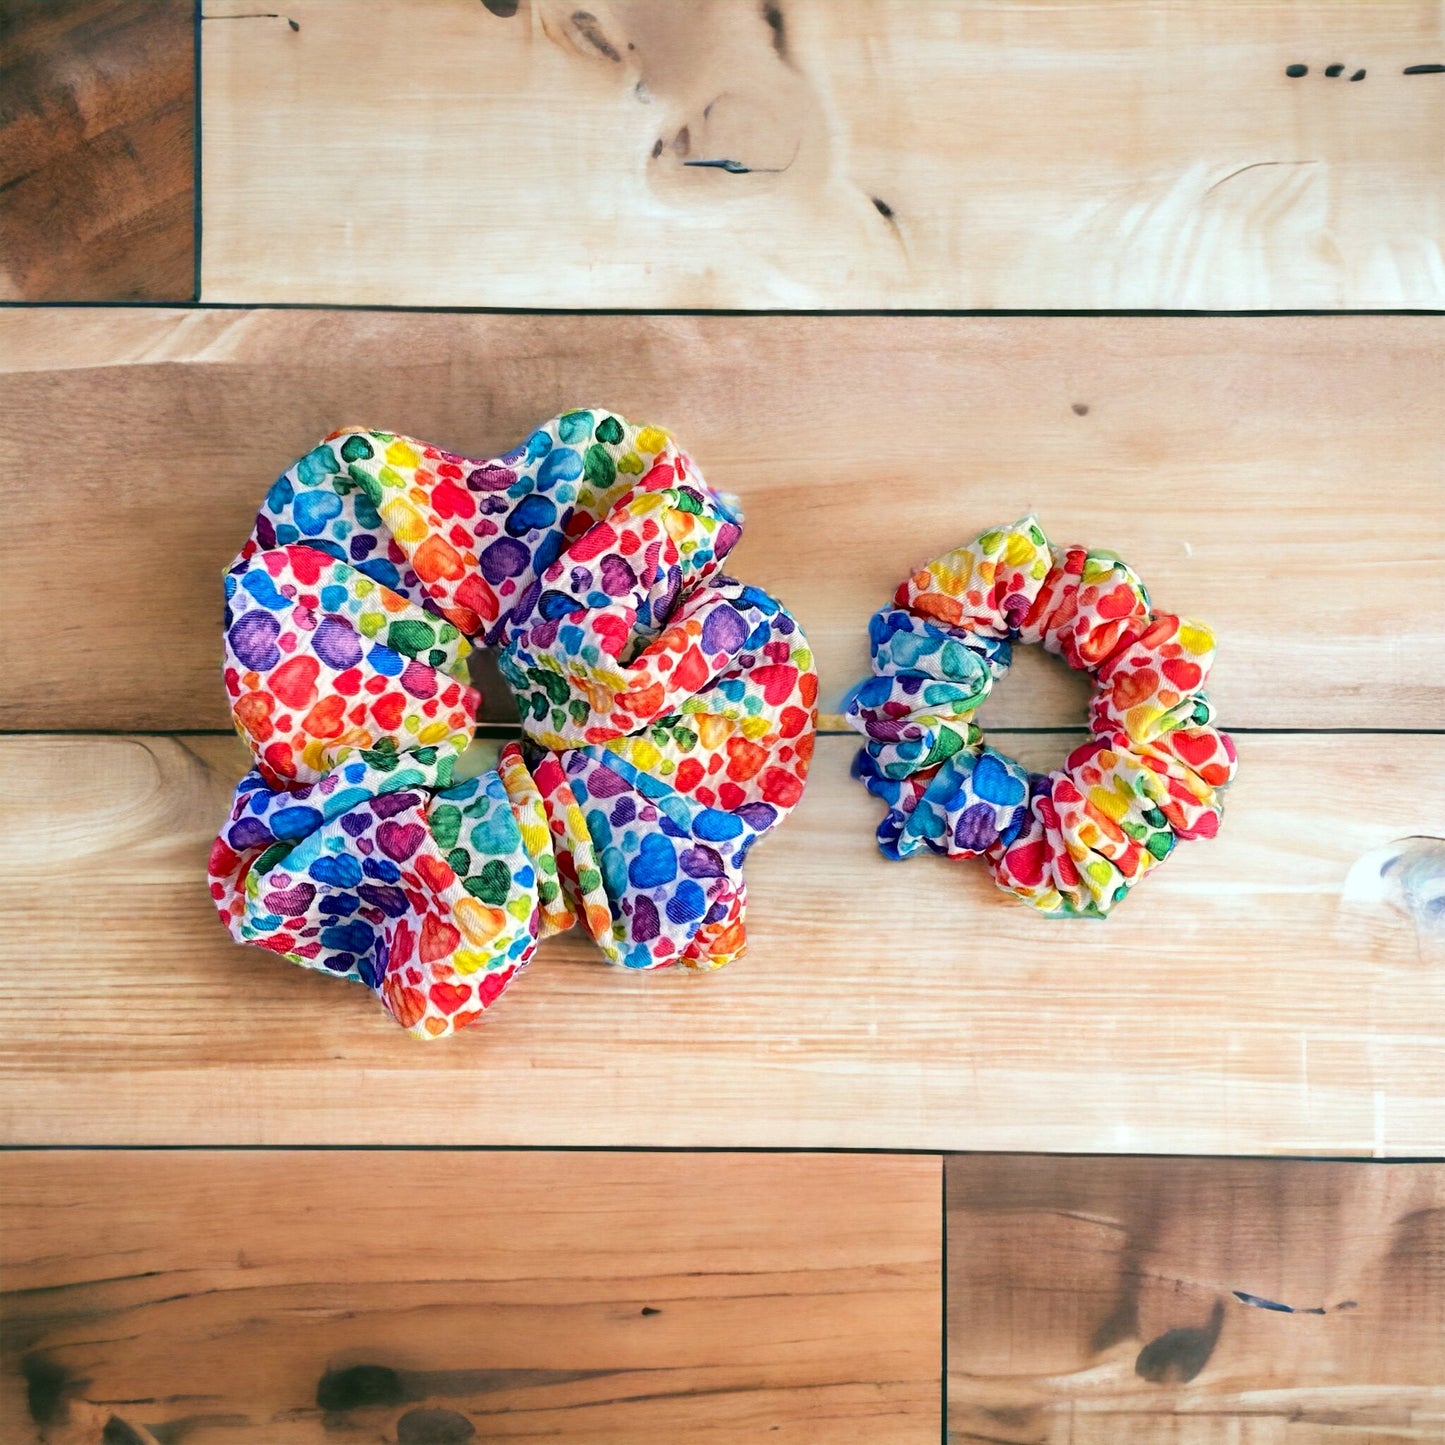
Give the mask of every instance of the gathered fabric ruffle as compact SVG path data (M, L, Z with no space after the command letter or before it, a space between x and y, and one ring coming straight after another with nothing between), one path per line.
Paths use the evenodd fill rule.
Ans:
M1180 840L1215 836L1223 809L1219 792L1236 773L1236 754L1203 690L1214 655L1214 635L1202 624L1153 610L1143 582L1123 561L1109 552L1052 547L1033 516L990 531L913 573L868 626L874 675L854 688L845 710L850 724L869 740L855 761L854 774L889 806L877 837L884 854L899 859L923 849L957 858L983 857L999 886L1047 914L1104 917ZM1015 643L1040 644L1095 680L1087 740L1054 771L1036 774L987 744L973 716L1009 666Z
M560 415L504 456L478 462L385 431L336 431L277 479L226 581L225 681L237 727L254 755L211 856L211 894L233 937L369 986L400 1024L426 1038L475 1022L531 957L538 939L581 924L609 961L630 968L718 968L745 947L743 863L751 844L777 824L800 798L813 748L818 677L799 625L775 598L720 571L743 526L737 501L713 490L665 432L589 408ZM459 781L455 767L472 739L480 700L467 671L473 642L494 648L521 711L523 738L503 748L496 769Z

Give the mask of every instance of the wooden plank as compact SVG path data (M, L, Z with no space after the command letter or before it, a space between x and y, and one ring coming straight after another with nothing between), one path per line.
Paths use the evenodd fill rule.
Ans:
M420 1445L537 1438L611 1445L776 1441L934 1445L941 1429L941 1162L937 1158L576 1153L11 1153L0 1159L0 1198L4 1211L0 1431L7 1441L58 1444L300 1445L346 1438Z
M1388 1445L1445 1439L1445 1166L1186 1159L962 1157L947 1162L949 1440L958 1445L1264 1445Z
M867 669L865 620L914 564L1034 507L1053 537L1115 548L1138 568L1161 605L1209 621L1221 643L1210 691L1230 727L1438 727L1445 705L1445 507L1445 404L1439 388L1442 330L1434 318L1037 319L536 317L284 312L35 312L0 314L0 428L13 476L7 527L0 529L0 673L28 684L2 691L0 725L14 729L229 728L219 675L221 574L246 535L269 481L333 427L365 420L480 456L496 455L558 410L603 398L628 415L672 426L713 482L743 496L750 522L732 563L739 575L780 594L803 620L820 663L826 712ZM985 715L991 726L1069 726L1083 719L1085 690L1061 665L1021 649L1017 676L1000 686ZM38 538L62 538L65 576L104 580L84 601L58 602L56 550ZM40 599L67 619L34 641L26 625ZM494 718L511 708L501 684L488 690Z
M703 0L687 5L616 0L579 9L568 0L489 6L461 0L384 7L365 0L292 0L283 15L258 15L252 0L207 0L203 31L204 295L208 300L611 308L1437 308L1445 303L1445 83L1405 69L1441 59L1438 7L1429 0L1247 0L1049 0L1018 6L990 0Z
M485 1023L447 1043L421 1045L395 1026L365 990L229 943L205 895L203 858L245 755L232 738L9 738L0 743L0 896L6 1005L0 1017L0 1137L19 1143L375 1143L928 1148L1409 1156L1445 1152L1445 942L1435 905L1445 844L1415 844L1392 892L1375 897L1346 883L1363 856L1395 839L1436 831L1445 812L1445 736L1246 736L1220 839L1183 848L1104 924L1049 921L998 892L982 869L930 857L888 864L872 842L879 807L847 773L852 741L825 737L799 811L748 860L750 953L715 976L638 975L610 969L574 934L552 941ZM1066 736L1002 734L997 743L1037 767L1058 761L1070 744Z
M194 295L195 266L193 217L195 66L192 0L6 0L0 18L0 300L186 300Z

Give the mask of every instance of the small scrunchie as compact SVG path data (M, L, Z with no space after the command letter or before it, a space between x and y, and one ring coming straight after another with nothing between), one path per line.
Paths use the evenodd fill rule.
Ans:
M814 742L817 675L802 630L774 597L719 572L742 527L737 501L713 490L663 430L633 426L604 409L564 413L501 458L476 461L385 431L336 431L272 485L251 536L226 576L225 681L236 725L255 757L210 857L211 894L233 937L370 986L399 1024L430 1038L474 1022L530 958L539 939L582 923L610 962L633 968L719 968L744 950L744 855L800 798ZM469 638L495 649L521 710L524 739L504 746L496 769L457 783L452 769L473 736L480 696L468 683Z
M890 808L876 834L883 854L899 860L923 848L951 857L983 857L999 886L1047 914L1103 918L1180 840L1215 836L1222 807L1217 791L1235 775L1236 755L1231 738L1213 726L1213 709L1202 689L1214 655L1214 636L1202 624L1152 610L1143 581L1112 552L1051 547L1033 516L986 533L915 572L869 623L874 676L854 689L845 708L849 724L870 739L855 761L854 774ZM1062 769L1039 775L985 744L974 714L1009 667L1012 642L1038 643L1096 681L1089 719L1091 739L1070 753Z

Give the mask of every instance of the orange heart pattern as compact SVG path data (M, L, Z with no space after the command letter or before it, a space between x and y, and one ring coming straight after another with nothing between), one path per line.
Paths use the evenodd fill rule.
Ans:
M780 602L719 570L742 531L737 501L711 488L666 432L592 408L560 415L504 456L480 462L384 431L337 431L277 479L226 582L225 680L237 728L255 757L210 857L211 895L233 937L370 986L397 1021L422 1038L440 1037L481 1017L545 937L581 922L609 961L629 968L718 968L744 950L744 856L800 799L813 749L818 681L806 638ZM457 784L453 766L472 739L479 702L466 665L473 639L494 647L521 709L524 739L505 746L496 769Z
M855 688L846 705L849 723L870 740L855 761L854 773L889 806L877 837L884 854L899 859L924 849L953 857L983 857L1000 887L1050 915L1104 917L1180 840L1215 836L1222 813L1219 792L1236 774L1236 753L1231 739L1213 725L1214 712L1202 689L1214 657L1214 637L1204 625L1153 611L1144 584L1119 557L1081 547L1052 548L1033 516L984 534L913 573L869 624L874 675ZM986 745L974 715L1009 666L1013 642L1038 643L1096 679L1088 740L1059 769L1040 775Z

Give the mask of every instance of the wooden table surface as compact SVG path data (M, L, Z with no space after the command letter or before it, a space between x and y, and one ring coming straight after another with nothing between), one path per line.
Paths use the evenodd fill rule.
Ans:
M185 0L5 0L0 10L0 286L0 300L191 300L195 295L194 170L196 77L192 5Z
M1445 1439L1445 1170L1438 1166L1230 1160L954 1156L947 1164L949 1406L953 1440L1008 1445L1143 1445L1178 1440L1193 1445L1381 1445Z
M477 0L430 0L422 9L363 0L291 0L283 15L257 15L255 0L206 0L203 42L204 295L214 300L557 307L1269 308L1438 307L1445 278L1439 245L1445 226L1445 84L1406 69L1442 59L1439 7L1430 0L1049 0L1021 5L987 0L704 0L700 3L532 0L507 18Z
M297 0L276 14L237 0L6 0L0 7L0 441L10 480L0 562L0 1440L36 1445L443 1445L485 1439L1023 1445L1381 1445L1445 1437L1445 616L1445 148L1445 34L1428 0L926 0L412 0ZM550 943L487 1023L440 1045L406 1038L365 993L228 942L205 893L204 856L245 761L219 685L220 578L271 479L335 426L366 423L491 456L561 409L595 403L668 426L749 519L734 570L784 597L810 635L823 679L818 757L802 806L750 860L749 953L711 977L625 976L571 938ZM1010 902L976 866L880 858L840 699L866 670L865 621L913 564L1032 509L1054 539L1112 547L1138 567L1158 604L1209 621L1221 647L1210 691L1242 755L1220 838L1180 850L1107 924L1051 923ZM1041 768L1078 739L1088 691L1058 663L1025 652L982 716L993 743ZM484 751L515 725L507 689L484 659Z
M600 1153L136 1152L0 1156L8 1330L0 1356L0 1419L17 1421L37 1396L77 1430L118 1417L140 1437L219 1445L240 1440L448 1442L469 1422L481 1440L544 1439L611 1445L774 1438L794 1442L937 1441L940 1425L941 1273L938 1158Z

